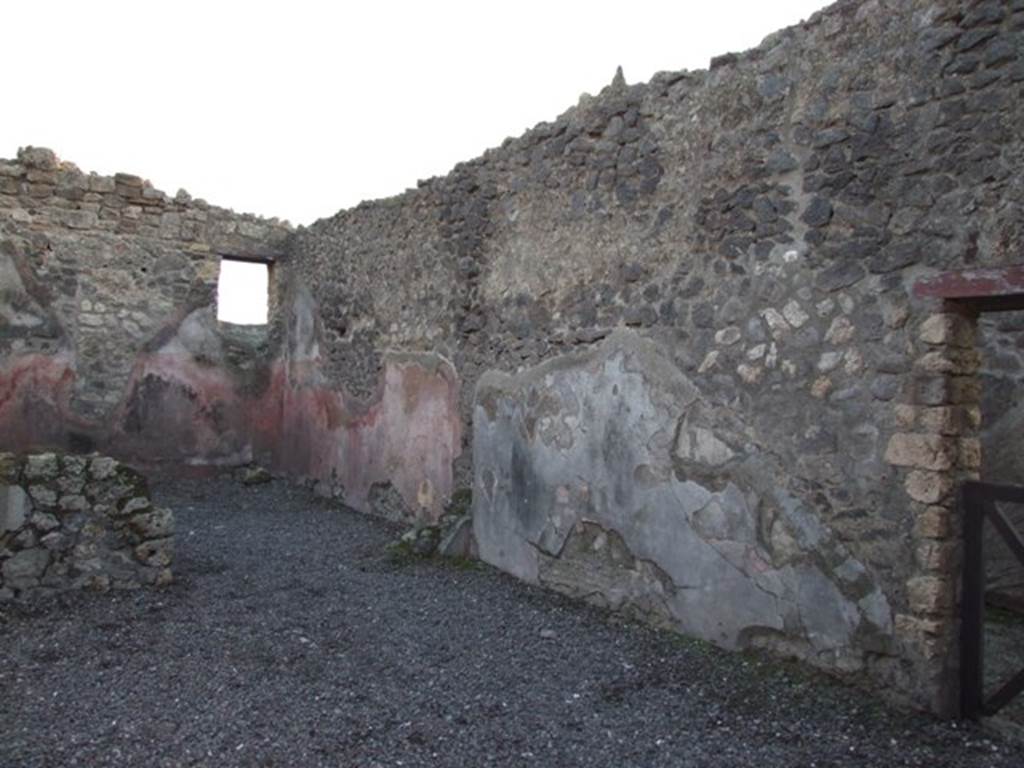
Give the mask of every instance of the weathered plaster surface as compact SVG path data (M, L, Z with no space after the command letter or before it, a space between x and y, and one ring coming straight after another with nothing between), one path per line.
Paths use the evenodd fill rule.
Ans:
M488 372L478 384L474 417L474 527L481 558L520 577L612 607L636 610L684 632L731 648L748 647L771 639L813 662L844 670L860 669L868 652L892 653L892 612L884 594L864 568L821 522L812 505L787 490L776 456L757 436L715 416L699 391L656 343L624 330L589 352L558 358L514 376Z
M266 329L231 328L216 321L212 306L190 312L178 325L166 328L136 358L121 401L115 410L107 443L120 455L136 457L149 464L182 465L235 465L252 461L263 444L278 431L280 423L280 390L273 387L272 364L265 348Z
M364 511L434 521L439 518L453 490L452 462L461 450L462 423L459 412L460 382L452 364L440 355L425 353L384 353L374 392L364 399L328 381L321 356L320 327L315 306L307 290L299 287L294 294L289 320L288 355L280 388L283 400L279 450L274 451L276 464L290 473L321 481L325 490L341 493L347 503ZM400 496L400 508L380 509L375 500L387 485Z
M394 357L385 357L383 380L378 393L368 405L326 386L288 385L284 395L284 419L280 438L289 449L278 454L278 464L292 473L325 482L329 488L342 492L346 503L364 511L373 511L370 498L374 485L391 484L403 498L412 516L436 521L452 493L452 461L460 449L461 422L458 413L458 381L450 364L432 355Z
M71 355L65 353L53 355L33 354L0 360L0 430L3 445L8 448L37 445L59 444L65 440L69 425L74 423L70 416L69 404L74 378Z

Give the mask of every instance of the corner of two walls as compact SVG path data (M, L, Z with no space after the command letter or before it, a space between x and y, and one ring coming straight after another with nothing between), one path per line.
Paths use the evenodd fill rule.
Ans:
M390 514L438 519L452 492L452 462L461 450L458 379L451 364L437 355L391 354L366 369L363 387L348 388L326 380L318 354L322 320L300 281L289 278L288 249L295 232L280 223L213 207L182 192L172 198L135 176L85 174L47 149L28 147L0 165L0 447L22 453L46 449L105 452L145 468L172 471L261 462L294 475L318 480L362 510L388 505ZM217 321L216 292L221 256L263 261L271 267L271 316L266 327L247 328Z
M29 147L12 160L0 160L0 278L0 442L3 448L23 453L47 448L84 452L98 449L150 468L235 463L250 459L254 433L276 429L264 421L276 408L267 402L271 339L217 322L214 305L221 254L276 261L291 230L280 223L218 209L181 191L172 198L128 173L109 177L84 173L49 150Z

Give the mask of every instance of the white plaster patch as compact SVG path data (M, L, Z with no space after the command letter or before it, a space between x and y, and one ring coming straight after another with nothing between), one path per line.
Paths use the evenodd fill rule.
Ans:
M817 364L818 371L825 373L830 372L837 368L842 360L843 353L836 351L829 351L822 354Z
M794 328L800 328L811 318L803 309L798 302L794 300L789 302L784 306L782 314L787 322Z
M836 345L841 345L849 342L853 337L855 330L854 326L847 318L840 316L833 320L825 336L826 341Z
M760 313L762 317L768 325L773 337L778 338L786 333L790 330L789 324L782 313L773 308L767 308Z
M0 531L14 531L18 529L24 524L28 508L28 500L27 496L20 486L10 486L0 485Z
M763 370L762 366L753 366L742 364L737 367L737 373L744 382L748 384L753 384L760 380Z
M716 349L707 354L703 361L698 369L698 374L704 374L716 366L720 353Z
M740 329L735 326L729 326L716 332L715 337L716 343L729 346L739 341L742 335Z
M681 430L676 446L676 455L682 459L716 467L723 465L735 456L735 452L725 443L716 437L711 430L701 427L695 427Z

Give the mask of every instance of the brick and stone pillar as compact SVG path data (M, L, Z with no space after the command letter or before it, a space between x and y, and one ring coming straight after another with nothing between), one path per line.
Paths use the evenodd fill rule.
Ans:
M905 493L910 497L913 522L911 530L914 566L906 584L907 612L896 616L896 630L910 658L915 661L922 693L932 709L952 715L957 698L958 607L960 526L957 517L957 489L963 480L977 478L980 465L980 443L977 435L980 424L980 392L976 376L980 358L974 346L975 322L971 316L953 311L928 315L918 328L919 353L903 402L896 405L896 431L887 446L886 461L900 469Z
M907 660L912 663L922 704L939 713L954 716L958 710L961 553L962 529L956 494L963 481L978 479L981 466L980 353L976 346L977 314L982 311L999 311L1024 305L1024 267L946 273L917 283L914 292L917 297L931 302L934 309L918 324L915 343L916 359L900 403L895 406L896 431L887 445L886 462L899 469L913 516L911 535L914 558L912 573L906 583L906 612L896 616L896 629Z

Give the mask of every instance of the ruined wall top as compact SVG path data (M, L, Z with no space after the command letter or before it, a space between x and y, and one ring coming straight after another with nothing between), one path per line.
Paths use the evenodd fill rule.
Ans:
M172 198L139 177L121 173L110 176L84 173L48 149L26 146L13 161L0 159L0 429L8 447L21 451L30 447L67 448L73 432L78 447L103 445L115 452L110 435L124 433L126 420L136 426L143 412L150 356L162 352L203 361L204 370L230 356L238 340L217 318L215 309L222 256L276 263L284 254L293 229L288 224L212 206L181 191ZM197 394L186 387L180 392L183 402L192 402ZM210 412L223 422L225 408L211 406ZM275 312L273 286L267 299ZM260 378L248 372L238 374L245 379Z
M190 252L257 258L272 261L280 255L285 240L292 230L291 224L213 206L180 190L172 197L138 176L124 173L107 176L84 172L72 163L60 160L52 149L29 146L20 149L16 159L0 159L0 221L7 220L34 230L133 235L167 241L185 241Z

